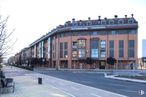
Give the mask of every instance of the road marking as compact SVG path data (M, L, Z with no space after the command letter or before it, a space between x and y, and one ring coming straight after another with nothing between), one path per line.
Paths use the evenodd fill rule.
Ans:
M80 90L78 88L72 87L71 88L75 90Z
M128 86L117 84L109 84L107 85L119 86L126 87L130 87Z
M102 97L98 95L93 93L90 93L90 95L97 97Z
M141 95L144 95L145 94L144 91L145 90L141 90L137 92Z
M121 91L129 92L133 92L138 93L138 91L130 90L123 90Z

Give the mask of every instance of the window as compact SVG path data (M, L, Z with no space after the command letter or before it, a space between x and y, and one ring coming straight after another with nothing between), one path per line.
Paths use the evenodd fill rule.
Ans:
M134 40L129 40L128 43L128 48L134 48Z
M106 21L104 20L100 22L102 23L100 24L105 25L106 23Z
M81 58L85 57L85 49L78 49L78 54L80 59Z
M92 25L92 23L93 22L89 21L87 23L88 26Z
M129 40L128 43L128 57L133 58L134 58L135 54L134 51L135 45L135 41L133 40Z
M73 58L77 58L77 51L72 51L72 56Z
M43 52L42 54L43 50L43 41L39 43L39 58L42 58L43 56Z
M91 57L94 58L98 58L98 39L92 39L91 42Z
M91 57L94 58L98 58L98 49L92 49L91 52Z
M114 40L110 40L109 43L109 55L110 57L114 57Z
M129 34L137 34L137 30L129 30Z
M105 48L106 46L106 41L105 40L101 40L101 44L100 42L101 48Z
M118 31L116 30L114 30L110 33L113 35L117 35L118 33Z
M98 33L101 35L107 35L107 32L106 31L102 31Z
M85 40L78 40L78 47L80 48L81 47L85 47Z
M118 24L123 24L124 22L121 18L119 21L118 19Z
M66 42L64 42L64 58L67 58L68 56L68 43Z
M68 56L68 51L64 51L64 58L67 58Z
M72 44L72 48L75 49L77 49L77 44L78 46L77 42L73 42Z
M64 44L64 49L68 49L68 43L66 41Z
M72 45L72 51L73 49L72 53L72 57L75 58L77 57L77 49L78 43L77 42L73 42Z
M119 58L123 58L124 56L124 40L119 40Z
M60 58L63 58L63 43L60 43Z
M130 24L134 23L134 20L132 19L128 19L128 23Z
M98 32L91 32L91 35L96 36L94 35L98 35Z
M72 32L72 36L78 36L78 32Z
M114 24L114 20L109 20L109 24L111 25Z
M128 30L120 30L119 29L118 34L128 34Z
M51 43L50 38L48 38L48 58L50 58L50 57L51 47L50 49Z
M88 32L75 32L74 31L73 36L89 36L90 33Z
M101 40L100 45L101 50L100 51L100 57L103 57L104 59L106 52L106 41L105 40Z

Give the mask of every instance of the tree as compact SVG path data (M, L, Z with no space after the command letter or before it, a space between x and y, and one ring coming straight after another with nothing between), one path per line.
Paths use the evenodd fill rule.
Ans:
M7 26L7 22L9 18L8 16L6 19L2 19L2 17L0 17L0 65L3 61L3 58L9 54L9 51L16 42L17 41L12 42L12 36L11 38L13 31L14 33L14 29L10 32L8 31Z
M86 63L88 64L92 64L93 62L93 60L89 57L86 58Z
M108 57L107 60L107 64L112 65L113 65L118 61L116 59L112 57Z

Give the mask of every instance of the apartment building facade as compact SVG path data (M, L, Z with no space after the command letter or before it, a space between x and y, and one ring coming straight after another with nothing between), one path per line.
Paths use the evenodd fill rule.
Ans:
M45 66L49 68L56 68L61 69L59 68L76 69L97 69L95 68L104 69L108 69L109 65L107 64L106 60L108 57L112 57L116 59L117 61L115 65L114 64L114 68L119 69L128 69L131 62L137 63L137 57L138 35L138 23L135 19L132 13L131 17L127 17L127 15L126 14L124 18L119 18L116 14L114 18L110 19L104 18L105 19L101 19L100 15L97 20L91 20L90 17L86 20L80 20L76 21L75 19L72 19L72 21L67 21L64 25L60 25L51 31L34 42L28 47L31 54L31 58L36 58L42 62L43 63L42 65L38 64L37 66ZM88 59L90 59L90 63L87 62Z

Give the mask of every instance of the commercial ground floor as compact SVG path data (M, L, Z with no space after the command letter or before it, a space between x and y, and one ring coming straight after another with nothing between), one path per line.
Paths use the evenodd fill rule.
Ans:
M131 62L136 63L136 61L134 60L117 60L117 62L113 65L111 65L107 64L106 60L93 60L93 62L89 64L87 64L86 60L59 60L55 61L57 60L51 60L53 61L48 61L44 64L38 64L35 66L50 68L65 69L137 69L138 66L136 64L132 64L132 65L131 67Z

